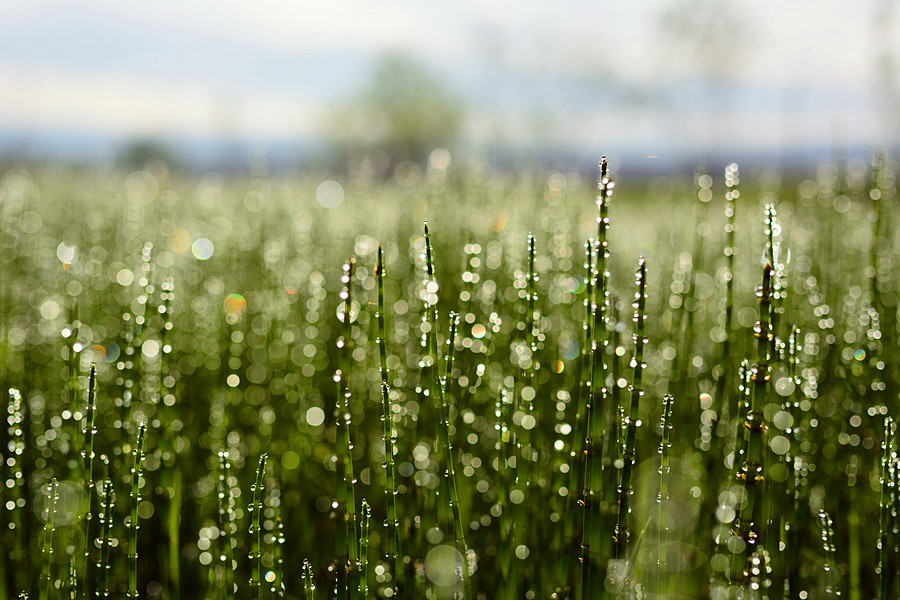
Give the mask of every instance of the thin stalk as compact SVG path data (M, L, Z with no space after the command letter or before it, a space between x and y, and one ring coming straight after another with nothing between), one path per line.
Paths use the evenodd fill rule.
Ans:
M647 342L644 336L646 316L646 261L641 257L636 276L636 283L638 287L633 305L635 329L633 336L635 351L631 366L633 370L630 411L626 419L627 427L623 465L620 475L619 486L619 507L617 521L613 536L617 565L621 566L629 560L628 545L631 536L628 520L631 511L630 498L633 492L631 479L635 462L635 442L639 402L643 395L642 384L643 370L646 366L643 360L644 347ZM624 582L617 582L617 590Z
M302 574L304 583L305 599L308 600L315 600L315 592L316 588L312 572L312 567L308 559L304 559L302 569Z
M620 322L620 306L616 294L609 294L607 334L610 339L610 344L614 350L608 358L610 362L608 382L610 381L609 392L603 412L604 428L604 437L601 448L603 463L600 503L602 510L603 526L610 529L614 527L617 516L618 476L622 466L627 429L620 385L623 359L619 356L618 349L621 348L624 357L624 347L622 343L622 334L624 330L624 322ZM603 552L604 556L609 557L613 555L613 536L605 535L601 538L604 543Z
M82 571L83 597L89 600L91 596L89 570L91 549L90 538L92 516L94 440L97 430L95 423L96 408L95 397L96 364L92 362L89 375L87 409L83 431L84 439L84 448L82 452L84 480L83 493L83 507L85 515L84 555Z
M592 544L596 545L594 531L595 509L593 471L594 454L596 449L593 426L594 399L592 378L594 355L594 342L593 330L595 322L594 315L595 307L593 293L594 271L593 240L589 240L587 265L588 271L588 281L586 303L587 311L585 325L587 343L585 347L582 360L581 387L582 400L584 408L584 417L582 426L584 431L581 458L582 485L580 503L583 509L582 528L581 579L581 599L586 600L593 598L594 561L592 559Z
M418 365L418 383L416 393L420 409L418 417L413 424L411 440L416 440L423 436L422 428L430 421L434 428L431 434L431 455L439 470L445 462L442 455L443 449L439 442L441 415L439 392L440 385L438 372L437 319L436 305L438 301L439 287L436 280L430 232L427 221L423 223L424 235L424 251L420 257L424 262L424 274L420 296L422 303L419 341L422 353ZM428 542L426 532L430 529L450 522L450 517L446 510L446 503L439 500L449 495L445 478L439 475L436 489L430 490L415 485L411 487L414 509L412 517L415 535L409 546L421 547ZM425 594L424 586L418 584L419 594ZM411 577L406 583L414 584Z
M386 550L386 559L393 567L393 596L400 598L404 571L400 547L399 524L397 508L397 490L394 455L395 451L396 436L394 432L387 362L385 314L384 287L385 272L383 250L379 245L377 265L378 299L376 318L378 325L378 345L379 349L383 416L383 437L385 460L383 466L386 472L387 526L388 530Z
M798 373L799 357L803 350L800 331L795 325L789 338L788 351L788 375L793 385L793 391L786 401L786 408L791 417L791 425L787 432L790 445L787 455L788 478L787 483L787 514L782 531L785 547L783 565L788 589L791 589L790 575L796 573L800 550L799 546L800 522L800 492L798 482L799 468L798 443L798 434L800 420L799 403L797 399L800 395L801 383Z
M729 405L725 399L727 387L727 378L730 368L731 337L733 326L734 292L735 244L736 225L735 220L735 202L740 196L740 192L737 188L740 182L738 164L732 163L725 168L725 181L727 189L725 196L726 202L725 214L726 218L726 223L725 227L726 239L724 254L726 258L726 269L723 275L726 287L724 311L724 338L721 345L721 352L718 378L716 382L715 408L717 415L717 423L724 425L726 421L725 412Z
M765 547L765 540L761 539L764 528L761 517L763 505L761 493L765 481L763 460L766 443L765 435L768 428L761 409L768 403L769 356L771 332L769 319L772 289L773 267L767 263L764 268L762 283L757 292L759 303L759 319L754 329L754 335L757 340L756 362L751 371L752 392L750 409L747 414L744 426L748 431L748 435L745 459L738 474L746 497L746 502L741 505L738 521L744 543L743 552L733 554L736 561L740 555L746 564L752 548ZM732 563L733 580L739 585L745 584L746 565Z
M352 329L351 321L352 301L351 297L355 260L351 258L343 267L342 282L344 286L341 297L344 302L343 309L339 315L342 325L342 335L339 339L338 346L340 350L340 367L333 378L338 383L336 413L338 430L337 435L337 443L339 456L337 472L338 482L338 502L342 505L346 540L346 569L347 577L346 586L350 600L356 600L359 594L358 571L359 559L358 555L359 545L356 526L355 475L352 456L353 446L350 435L351 415L349 404L350 394L349 388L350 348Z
M162 427L162 436L160 447L163 466L161 470L162 486L168 500L163 507L163 517L165 524L167 541L165 578L162 583L164 589L168 589L170 596L168 600L177 600L181 597L180 540L180 530L182 502L182 485L183 469L175 468L176 452L174 441L174 433L171 427ZM174 279L168 276L161 284L160 303L156 311L162 316L163 322L159 332L159 362L157 400L163 423L175 419L175 398L169 383L169 355L173 349L167 338L174 327L172 317L172 303L174 299Z
M564 536L567 541L577 539L577 518L584 512L574 508L571 504L574 500L579 506L583 503L580 495L584 488L583 478L584 472L584 435L580 435L584 429L585 415L587 409L589 390L586 366L591 343L592 311L591 299L592 279L592 244L590 240L585 243L585 296L583 303L585 311L581 326L583 334L581 338L580 351L576 368L579 378L574 394L575 417L571 435L572 441L570 455L569 482L564 527Z
M892 551L888 568L888 573L893 573L893 580L896 580L898 572L900 572L900 456L895 452L893 452L888 470L891 488L890 493L891 502L893 507L891 514L890 524L891 532L893 538ZM894 583L888 583L890 587Z
M97 596L102 599L108 598L110 594L108 581L110 566L109 554L111 543L110 533L113 516L113 509L115 501L115 495L112 480L104 479L102 484L100 500L100 511L98 515L98 522L100 529L98 539L99 557L96 565L99 572L97 590Z
M538 456L537 415L535 411L535 398L534 377L537 366L537 361L535 356L537 336L535 332L537 320L535 313L536 281L535 260L536 256L534 236L529 232L527 243L528 264L525 277L525 317L520 327L524 330L523 351L519 352L516 362L520 371L521 381L515 396L516 406L515 411L520 415L516 437L516 446L518 450L516 488L512 493L512 519L515 524L523 523L528 517L527 507L534 499L533 489L537 484L535 479ZM511 587L517 586L526 579L519 574L530 571L531 564L525 562L529 555L520 555L518 550L541 544L537 538L528 539L526 535L526 527L516 526L513 530L512 548L516 551Z
M127 597L136 600L138 596L137 582L137 562L138 558L137 541L137 534L139 526L138 506L140 501L140 481L142 472L144 439L147 427L145 423L141 423L138 428L136 444L132 454L133 458L131 489L131 508L129 526L130 537L129 541L128 562L129 585Z
M286 589L283 559L283 548L285 540L284 531L284 523L279 513L275 519L274 558L274 569L275 577L272 581L269 589L271 593L280 598L285 597Z
M438 529L452 520L452 514L448 514L450 490L448 467L447 445L444 441L445 419L445 397L443 393L443 381L438 369L439 353L437 341L438 321L436 306L438 299L438 286L435 275L434 254L427 222L424 222L424 231L426 270L424 297L424 305L425 332L424 345L427 356L423 364L423 377L428 383L422 386L426 401L431 404L435 411L434 455L440 472L439 482L435 495L437 501L436 512ZM448 502L441 501L442 497L447 498Z
M218 495L219 545L221 549L219 555L219 572L214 575L219 600L226 600L235 594L234 573L236 567L233 555L233 541L236 530L234 522L235 497L230 469L229 455L227 450L223 450L218 453L219 464Z
M832 520L826 511L820 510L818 515L817 522L819 527L825 558L823 563L824 577L824 590L827 598L840 597L840 592L837 588L836 579L834 573L836 566L833 524Z
M592 366L594 373L592 377L592 393L599 394L603 402L602 410L594 412L594 418L601 420L595 426L601 439L601 459L598 465L603 471L610 471L613 461L608 454L610 437L615 430L614 424L616 407L618 403L618 386L613 376L612 385L608 388L607 383L611 368L616 368L614 351L615 345L611 331L615 329L613 317L615 298L611 296L609 287L609 262L610 256L608 235L610 226L609 207L615 185L609 174L609 165L604 155L600 163L600 173L597 198L598 214L597 221L598 227L595 269L595 280L593 288L594 300L594 326L592 331L595 342L593 349L595 356ZM599 474L600 500L609 493L606 488L610 486L609 473Z
M769 308L770 312L770 348L769 353L770 359L774 360L779 356L776 332L779 324L779 316L784 311L783 302L786 296L786 289L784 283L786 265L781 261L782 257L780 237L781 229L777 219L777 212L774 204L766 204L765 209L765 231L768 239L766 257L773 270L771 300Z
M648 515L637 535L634 539L632 551L633 555L637 555L639 552L647 531L648 531L652 519L652 515ZM625 567L621 579L624 581L628 581L631 579L635 565L635 561L630 561ZM634 597L642 598L643 596L636 593Z
M522 454L524 471L525 497L532 498L531 488L538 485L538 481L533 481L540 458L540 445L538 421L539 415L535 406L536 391L534 386L535 376L540 366L537 356L537 340L539 333L537 329L539 318L535 308L537 297L536 287L538 279L535 266L536 258L535 237L529 231L528 240L528 267L526 275L526 305L524 326L525 330L525 345L529 358L521 364L524 384L519 395L523 401L522 436Z
M42 554L42 568L40 580L39 600L47 600L51 584L51 576L50 572L53 561L53 539L55 531L56 508L59 495L57 478L53 478L50 483L48 496L49 504L47 511L47 519L44 526Z
M593 425L597 458L593 464L594 472L592 476L597 495L593 507L596 521L595 530L607 532L614 527L618 461L618 442L621 437L617 426L620 403L620 389L618 384L620 363L616 350L619 346L620 336L617 326L618 316L617 299L610 286L610 253L609 238L610 224L609 209L616 184L610 175L608 163L605 156L601 158L596 202L598 210L597 225L596 270L593 289L595 309L595 322L592 334L595 342L591 393L599 400L594 404ZM597 534L598 545L594 550L602 566L615 554L613 536Z
M664 573L668 570L667 557L668 527L669 476L670 472L669 457L671 443L672 415L673 395L666 394L663 400L663 410L661 418L661 438L659 452L661 457L659 493L657 499L658 506L659 532L657 571L657 594L665 593L667 578Z
M251 574L250 585L251 597L255 600L261 599L262 579L262 565L261 522L262 502L264 483L264 476L267 454L263 453L260 457L255 479L255 483L251 487L253 498L250 508L251 518L251 526L249 531L251 538Z
M16 388L9 388L8 393L7 420L7 452L4 459L9 468L5 484L6 490L4 506L7 512L7 523L11 533L12 539L7 557L9 563L3 567L5 571L8 566L12 576L13 589L21 589L25 587L25 561L27 557L27 544L24 531L25 487L25 478L23 470L22 457L25 451L24 416L21 393Z
M892 577L890 566L890 554L891 550L890 537L890 525L892 505L890 467L894 457L894 438L896 431L896 425L892 417L888 416L885 420L882 446L881 473L880 528L877 546L879 558L876 573L878 578L879 600L887 600L891 597Z
M68 570L67 587L69 598L71 600L76 600L78 593L78 573L75 556L71 556L68 562Z
M511 415L513 403L506 388L501 388L497 398L495 407L496 425L499 433L496 448L499 459L498 471L499 487L499 495L497 503L500 508L500 543L502 548L513 548L511 537L515 522L510 518L511 511L508 504L511 492L511 482L516 478L516 460L510 460L511 454L510 447L513 443L512 419ZM510 565L512 552L500 552L499 560L501 577L505 580L509 579L511 570ZM510 588L505 586L501 589L505 592L504 599L511 596Z
M362 499L360 513L360 550L359 554L360 558L360 580L359 587L360 597L364 599L368 598L368 558L369 536L369 525L371 514L371 508L365 499Z
M741 362L738 372L738 380L739 382L736 403L734 431L734 439L731 468L736 478L740 480L740 469L746 448L742 425L739 417L740 413L746 415L746 411L750 410L750 396L752 391L751 380L752 371L749 361L745 358Z
M599 165L598 194L596 202L598 209L598 239L589 241L589 252L595 249L595 258L588 258L588 275L590 283L588 293L588 356L583 368L586 372L584 390L586 394L584 484L582 499L584 503L582 591L582 598L587 599L595 593L594 589L603 589L597 580L599 572L597 568L602 561L605 546L601 533L604 523L600 511L603 506L606 460L605 453L610 410L607 400L609 395L606 384L609 333L607 329L609 302L607 260L609 256L607 235L609 227L608 207L615 185L609 175L609 165L604 155Z
M471 583L469 578L468 559L468 549L461 517L452 442L450 438L449 405L450 385L454 353L453 350L459 318L457 314L451 314L450 321L450 333L448 339L447 364L447 373L442 380L441 391L442 422L441 431L441 442L444 448L447 459L447 464L445 472L449 486L449 505L453 518L454 534L456 547L463 557L461 568L461 578L463 582L465 599L471 598Z

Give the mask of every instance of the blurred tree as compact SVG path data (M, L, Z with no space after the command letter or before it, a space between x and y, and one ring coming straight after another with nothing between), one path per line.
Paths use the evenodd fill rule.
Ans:
M340 158L349 161L367 156L378 155L386 168L405 160L422 162L432 149L449 145L455 140L459 132L464 111L462 100L455 94L421 62L405 54L390 53L381 57L375 65L370 79L357 96L335 110L331 123L332 133L338 141Z
M117 157L116 161L119 167L130 170L145 169L149 162L160 162L169 169L177 167L178 162L174 152L164 143L149 139L141 139L131 143L122 150Z

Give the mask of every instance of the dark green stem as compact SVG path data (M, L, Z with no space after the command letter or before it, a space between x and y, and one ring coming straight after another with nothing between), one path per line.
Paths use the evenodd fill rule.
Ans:
M615 547L615 557L617 561L629 561L628 546L631 535L628 520L631 510L630 499L633 492L631 479L635 462L635 442L639 405L639 401L643 395L642 384L643 370L646 366L643 360L644 347L647 341L644 336L646 316L645 308L646 302L646 261L641 257L636 278L638 288L633 305L635 329L633 337L635 348L634 357L632 361L633 375L630 410L627 419L627 429L623 464L619 481L619 505L617 521L613 536ZM616 581L616 589L625 582Z
M738 473L738 477L742 484L746 499L739 512L738 523L744 543L743 552L735 553L735 560L740 556L744 560L732 565L732 580L739 585L745 584L746 563L754 548L765 548L765 540L760 539L766 525L761 522L763 503L761 499L762 489L765 482L763 459L766 443L766 432L768 428L763 416L762 409L768 402L769 362L769 354L771 335L769 318L772 289L773 268L767 263L764 268L762 283L757 292L759 303L759 319L753 333L757 340L756 362L751 371L752 393L750 407L744 425L747 431L747 443L745 459Z
M42 568L40 580L39 600L47 600L51 584L51 566L53 562L53 539L55 531L56 509L59 496L58 489L58 481L54 478L50 482L48 497L49 504L47 512L47 519L44 527L42 553Z
M384 287L385 273L383 251L379 245L377 265L378 301L376 318L378 323L378 343L380 358L380 365L383 418L383 438L385 459L384 466L386 474L387 524L388 529L386 557L393 569L393 595L399 598L402 587L403 571L402 553L400 549L399 522L397 508L397 490L394 455L396 439L394 434L387 362Z
M97 432L95 421L96 410L95 395L96 364L92 362L89 375L87 409L83 431L84 439L84 448L82 452L84 485L83 490L83 498L85 517L84 554L82 573L82 595L89 600L91 596L89 573L91 548L90 539L92 515L94 439Z
M137 542L137 534L139 527L139 522L140 483L143 461L143 444L147 426L142 422L138 428L136 445L133 451L133 463L131 487L131 509L129 525L130 536L129 541L128 562L129 566L128 570L129 576L128 598L135 600L139 597L137 586L137 561L138 557Z
M251 574L250 585L251 597L255 600L261 599L262 579L262 568L261 517L265 467L268 454L264 453L260 457L259 463L256 473L255 482L251 488L253 497L250 509L251 515L251 526L249 531L251 538Z

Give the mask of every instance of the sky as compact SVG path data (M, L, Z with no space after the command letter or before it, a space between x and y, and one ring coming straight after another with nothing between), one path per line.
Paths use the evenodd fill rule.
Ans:
M386 52L401 51L418 59L466 102L467 112L462 141L469 146L564 149L591 156L598 152L676 161L723 154L816 160L836 143L858 148L884 145L896 148L900 133L900 15L890 0L857 1L727 2L707 0L611 2L606 1L360 0L79 1L0 2L0 157L24 153L107 155L120 139L151 138L174 144L236 140L261 146L320 140L329 136L329 114L364 86L375 62Z

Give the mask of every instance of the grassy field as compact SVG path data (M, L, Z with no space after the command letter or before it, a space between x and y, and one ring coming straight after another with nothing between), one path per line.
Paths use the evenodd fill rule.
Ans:
M573 173L500 173L433 160L424 170L407 163L386 183L357 172L338 183L323 174L174 176L158 163L133 173L13 167L0 172L0 378L9 392L3 441L0 598L297 598L574 599L602 598L898 598L900 461L893 421L898 412L898 201L892 164L877 156L790 179L737 169L642 181L619 180L603 166L600 181Z

